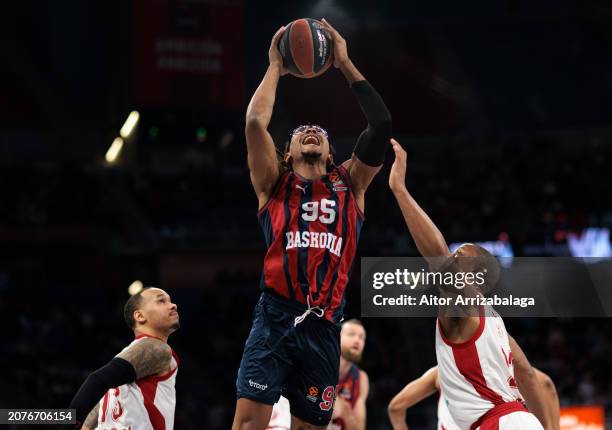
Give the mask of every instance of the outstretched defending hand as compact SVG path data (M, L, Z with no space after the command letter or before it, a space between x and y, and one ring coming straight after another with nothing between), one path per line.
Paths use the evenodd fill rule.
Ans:
M334 27L332 27L323 17L322 22L322 26L330 35L333 41L334 45L334 61L333 63L334 67L339 68L343 64L347 63L349 60L346 41L345 40Z
M286 75L288 72L284 66L282 57L278 48L279 41L285 31L285 27L281 26L279 30L273 36L269 50L269 62L271 66L278 67L281 76Z
M389 186L393 192L397 192L406 189L405 184L406 168L406 164L407 155L405 150L401 146L395 139L391 138L390 140L395 156L395 160L392 166L389 178Z

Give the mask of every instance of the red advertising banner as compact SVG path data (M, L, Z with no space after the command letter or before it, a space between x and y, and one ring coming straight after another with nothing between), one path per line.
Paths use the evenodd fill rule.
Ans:
M189 0L133 0L133 87L136 102L145 105L171 104L176 105L201 105L210 108L241 108L244 98L244 45L242 31L242 7L239 1Z
M605 417L604 408L601 406L581 406L577 407L564 407L560 409L560 430L604 430L605 426Z

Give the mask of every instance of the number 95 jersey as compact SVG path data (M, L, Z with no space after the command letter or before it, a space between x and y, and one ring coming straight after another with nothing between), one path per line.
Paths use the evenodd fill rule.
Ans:
M337 322L341 320L344 303L344 292L349 279L364 216L358 207L351 186L347 170L341 166L334 166L328 174L316 180L308 180L290 170L282 173L271 197L258 214L259 221L263 229L268 249L264 262L261 284L262 290L270 290L287 299L306 304L308 299L311 306L318 306L325 311L324 316L328 321Z

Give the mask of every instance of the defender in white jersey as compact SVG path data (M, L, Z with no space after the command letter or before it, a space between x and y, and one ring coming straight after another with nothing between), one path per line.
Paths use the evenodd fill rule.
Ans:
M530 365L520 380L515 381L509 340L503 322L493 309L473 306L454 310L462 313L447 314L448 308L440 307L436 331L436 351L439 369L440 385L452 417L460 429L495 428L514 429L542 429L539 421L549 428L549 418L546 412L543 392ZM409 230L420 252L434 271L460 273L465 281L461 288L449 287L453 294L469 298L479 297L498 281L500 270L496 259L482 247L471 244L464 244L451 254L442 234L409 193L405 185L406 163L406 154L398 142L391 138L391 143L396 157L390 173L389 184L397 200ZM538 418L530 414L519 400L517 382L530 409ZM482 283L478 286L475 279L483 279ZM469 282L466 274L472 275Z
M176 306L165 291L158 288L145 288L127 301L124 310L124 316L127 324L134 332L136 338L106 365L90 374L71 402L70 408L76 409L77 427L87 430L96 428L100 430L172 430L174 425L174 417L176 401L175 383L178 366L178 358L167 342L169 335L179 328L179 317Z
M438 365L426 371L422 376L407 384L390 402L388 408L388 415L394 430L408 430L405 418L406 410L434 393L439 393L437 411L437 430L460 430L448 410L447 402L440 388ZM534 368L538 380L545 392L547 414L552 418L552 430L559 430L559 401L554 383L548 375L538 369ZM517 344L516 356L512 358L515 363L515 374L521 374L521 367L524 362L523 354ZM513 340L510 336L510 347L514 352Z

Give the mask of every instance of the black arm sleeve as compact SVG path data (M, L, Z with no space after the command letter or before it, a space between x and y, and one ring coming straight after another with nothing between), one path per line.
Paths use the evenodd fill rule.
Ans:
M351 88L366 117L369 126L363 131L359 137L354 150L355 154L360 161L372 167L379 166L383 164L386 151L389 147L389 140L391 136L391 115L378 92L370 85L368 81L364 80L353 83Z
M115 357L108 364L93 372L89 375L72 400L69 409L76 409L76 414L77 428L80 428L88 414L109 389L136 381L136 375L135 370L131 363L123 359Z

